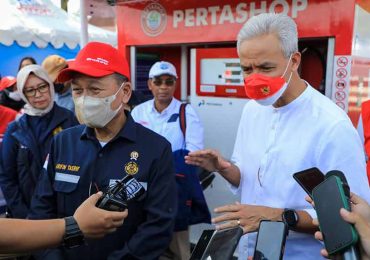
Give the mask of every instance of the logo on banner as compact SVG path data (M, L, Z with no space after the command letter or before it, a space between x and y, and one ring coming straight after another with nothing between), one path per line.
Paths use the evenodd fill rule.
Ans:
M167 16L166 11L162 5L158 3L150 3L150 4L146 6L143 10L141 14L141 25L143 30L146 35L153 37L157 36L163 32L166 27L167 23Z

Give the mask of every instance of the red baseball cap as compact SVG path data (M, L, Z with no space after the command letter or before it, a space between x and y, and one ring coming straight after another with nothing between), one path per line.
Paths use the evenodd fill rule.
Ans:
M58 76L58 82L64 82L70 80L72 75L72 72L76 72L93 77L103 77L114 73L118 73L127 77L128 79L130 76L130 72L129 67L127 61L121 53L115 48L111 45L99 42L89 42L84 48L80 50L75 60L68 62L68 68L61 70Z
M16 78L11 76L6 76L2 78L1 77L0 86L0 91L1 91L9 87L10 87L16 83Z

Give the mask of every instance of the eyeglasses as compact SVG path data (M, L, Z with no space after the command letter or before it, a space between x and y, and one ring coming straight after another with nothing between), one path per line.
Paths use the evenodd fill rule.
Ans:
M161 79L157 78L159 79L153 79L153 84L159 87L160 86L163 84L165 84L165 85L170 87L173 86L174 86L174 85L176 81L176 80L171 78L165 79Z
M41 84L36 88L32 88L26 89L23 91L25 96L28 97L32 97L36 96L36 91L38 91L40 93L45 93L49 91L49 85L47 83L43 83Z

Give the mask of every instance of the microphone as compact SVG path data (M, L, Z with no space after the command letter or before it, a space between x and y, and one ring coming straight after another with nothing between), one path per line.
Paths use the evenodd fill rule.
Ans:
M97 207L110 211L124 211L127 207L129 201L134 200L138 201L142 200L145 196L145 190L143 186L131 175L126 175L122 180L116 181L116 183L110 186L103 194L96 204Z
M358 248L356 245L349 247L342 252L334 256L334 260L361 260ZM332 176L336 176L337 177L341 180L343 188L345 195L347 198L349 203L348 203L350 206L350 188L348 184L347 180L343 172L342 172L338 170L331 170L333 171L329 171L325 176L325 180L326 179Z

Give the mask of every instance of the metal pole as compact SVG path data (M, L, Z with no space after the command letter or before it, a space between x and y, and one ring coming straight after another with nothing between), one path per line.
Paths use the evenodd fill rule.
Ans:
M81 49L87 44L88 40L88 24L87 20L86 9L85 0L80 0L80 39L80 47Z
M188 99L187 87L188 83L188 50L186 45L181 45L181 101L187 101Z
M132 87L133 90L137 89L136 88L136 48L135 46L131 46L130 49L130 70L131 74L130 76L130 80Z

